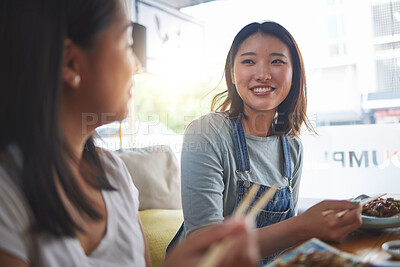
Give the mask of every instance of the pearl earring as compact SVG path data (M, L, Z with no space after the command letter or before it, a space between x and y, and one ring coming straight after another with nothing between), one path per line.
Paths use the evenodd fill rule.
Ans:
M80 75L76 75L74 78L74 83L78 84L79 83L81 79Z

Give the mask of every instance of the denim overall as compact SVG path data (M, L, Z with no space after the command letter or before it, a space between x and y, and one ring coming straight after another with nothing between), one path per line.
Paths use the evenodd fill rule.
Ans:
M291 161L287 136L282 136L283 162L283 178L287 180L288 186L278 189L274 196L264 208L264 210L257 216L256 221L257 228L259 228L279 222L294 216L294 211L291 182L292 180ZM230 122L233 133L233 137L237 158L238 171L236 169L236 176L238 176L237 189L237 193L235 209L247 193L250 187L254 183L249 180L251 172L249 159L245 137L245 135L240 118L230 118ZM176 234L168 245L166 251L166 257L171 248L176 245L183 236L184 222L183 222ZM269 262L275 257L283 252L279 252L260 261L260 266L263 266ZM269 187L264 185L260 185L260 188L256 195L257 200ZM228 112L221 112L224 116L228 117ZM252 206L255 201L253 201Z
M292 178L291 163L289 147L287 136L281 136L283 155L283 167L282 165L283 178L286 179L288 185L284 187L279 188L275 195L263 209L265 209L256 217L256 225L258 229L284 220L294 216L294 211L291 182ZM237 186L237 196L235 205L235 209L237 207L249 190L249 189L253 183L249 179L251 176L250 162L246 142L245 135L240 118L230 118L230 121L233 132L233 139L236 151L238 169L235 171L238 177ZM283 252L278 252L260 261L260 266L263 266L271 261ZM260 198L270 187L265 185L261 185L255 199ZM253 206L255 201L254 199L250 206Z

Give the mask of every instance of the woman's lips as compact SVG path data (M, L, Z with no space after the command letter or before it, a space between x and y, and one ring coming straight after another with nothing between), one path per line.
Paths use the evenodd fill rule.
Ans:
M258 96L267 95L271 94L275 89L276 88L270 87L255 87L250 89L253 93L254 94Z

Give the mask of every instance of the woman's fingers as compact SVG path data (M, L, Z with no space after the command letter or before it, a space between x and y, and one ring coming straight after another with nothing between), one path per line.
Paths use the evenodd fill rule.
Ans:
M300 216L304 215L303 219L307 226L308 237L316 237L325 240L339 241L352 231L358 228L361 224L361 206L357 203L355 204L349 201L345 201L325 200L315 205ZM337 215L341 213L341 217Z
M355 205L346 201L330 201L324 204L328 206L323 206L323 208L328 208L336 211L327 215L323 218L324 223L320 234L316 236L326 240L339 241L352 231L356 230L357 228L361 226L361 209L360 205ZM342 210L349 210L341 216L337 216Z
M241 233L234 237L234 242L232 242L228 252L221 259L219 267L229 267L256 266L256 263L261 259L260 250L258 244L257 235L256 231L250 230L245 233ZM236 257L232 257L233 254Z
M348 212L343 216L338 219L341 221L341 232L342 230L344 236L343 237L349 233L350 232L355 230L360 227L362 223L361 216L361 207L354 209Z
M224 251L222 256L223 260L219 260L220 264L217 266L254 266L254 262L258 261L260 257L258 256L259 252L258 245L255 234L248 229L246 222L242 219L229 220L222 224L214 225L206 227L195 232L175 247L168 256L164 266L171 266L176 267L185 266L196 266L203 260L205 255L213 248L215 244L219 243L223 240L230 240L230 244L229 251Z
M221 240L227 236L232 235L236 235L247 231L246 224L244 220L227 220L225 223L209 226L199 230L188 236L187 240L196 240L193 242L191 242L191 248L195 249L199 249L206 248L213 243Z

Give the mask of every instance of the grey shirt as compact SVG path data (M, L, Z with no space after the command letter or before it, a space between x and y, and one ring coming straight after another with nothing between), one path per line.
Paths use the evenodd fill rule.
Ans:
M187 128L184 135L181 164L182 172L182 201L185 225L185 234L203 226L223 221L225 217L231 215L235 207L237 182L241 177L235 172L238 168L236 161L236 156L229 119L220 113L212 112L192 121ZM246 134L246 140L250 161L250 175L249 180L255 183L270 186L275 184L281 187L288 186L287 181L283 176L282 164L283 160L282 144L280 136L259 137ZM288 137L293 175L292 181L294 206L296 210L299 189L299 185L302 168L303 148L299 139Z

